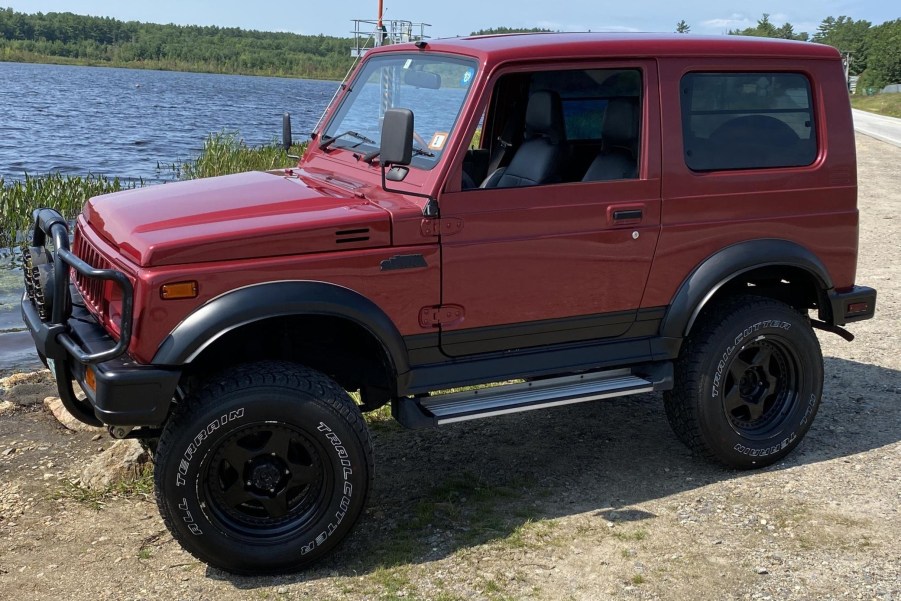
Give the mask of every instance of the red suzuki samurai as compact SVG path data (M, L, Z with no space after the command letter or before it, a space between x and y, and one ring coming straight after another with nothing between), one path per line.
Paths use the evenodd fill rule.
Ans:
M76 221L72 241L66 220L49 208L36 211L33 239L27 253L22 314L70 412L86 423L108 426L112 436L154 440L156 499L171 534L197 558L228 571L254 573L302 568L332 550L360 517L373 477L373 452L363 413L390 404L394 417L406 427L419 428L658 390L675 435L698 455L740 469L771 465L793 451L810 427L823 391L823 360L813 327L852 339L842 325L874 316L876 291L855 285L858 233L855 141L841 56L831 47L782 40L664 35L536 34L475 37L392 45L369 51L331 103L297 167L158 186L92 198Z

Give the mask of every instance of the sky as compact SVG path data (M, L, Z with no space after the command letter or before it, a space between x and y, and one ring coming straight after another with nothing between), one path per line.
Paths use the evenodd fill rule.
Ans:
M492 27L540 27L564 31L628 31L671 32L682 18L690 25L692 34L720 34L754 25L763 13L769 13L771 22L777 26L789 21L797 32L814 33L824 17L846 15L855 20L866 19L875 24L901 18L901 3L887 0L724 0L714 3L709 0L652 0L625 2L602 2L598 0L555 0L548 2L513 0L384 0L386 18L429 23L428 34L434 37L450 37ZM310 34L324 34L350 37L353 19L376 19L378 0L350 0L278 2L250 2L243 0L156 0L149 2L125 0L0 0L0 7L9 6L20 12L69 12L149 22L206 25Z

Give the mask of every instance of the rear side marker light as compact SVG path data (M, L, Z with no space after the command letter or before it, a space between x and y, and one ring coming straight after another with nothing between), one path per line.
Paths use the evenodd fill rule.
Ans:
M866 313L868 312L869 306L867 302L858 302L856 303L852 303L847 306L846 315L852 315Z
M187 281L162 285L160 291L161 298L165 300L186 299L196 298L198 295L198 285L196 281Z

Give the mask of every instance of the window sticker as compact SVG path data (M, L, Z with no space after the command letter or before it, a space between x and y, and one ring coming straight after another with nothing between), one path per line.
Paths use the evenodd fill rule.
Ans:
M407 59L404 64L403 69L409 69L412 63L412 60L414 59Z
M461 80L461 86L466 86L472 81L475 71L473 68L468 68L464 73Z
M449 134L448 132L436 132L433 136L431 140L428 145L429 149L438 151L442 150L446 143L448 138Z

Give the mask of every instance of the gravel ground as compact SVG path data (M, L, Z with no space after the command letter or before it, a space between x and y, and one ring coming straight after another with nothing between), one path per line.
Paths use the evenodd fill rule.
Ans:
M858 137L862 244L857 281L879 289L878 318L851 326L858 339L850 344L831 334L820 335L826 363L826 388L820 412L807 438L785 462L757 472L733 472L695 460L670 432L657 394L469 423L431 431L409 432L385 421L373 422L378 474L371 502L359 527L334 556L314 569L289 577L245 578L210 569L182 551L165 530L143 481L108 495L91 495L68 483L86 462L112 441L93 432L68 432L39 403L53 390L41 373L13 387L0 411L0 599L429 599L440 601L463 599L780 599L901 599L901 267L898 241L901 237L901 149L862 136Z

